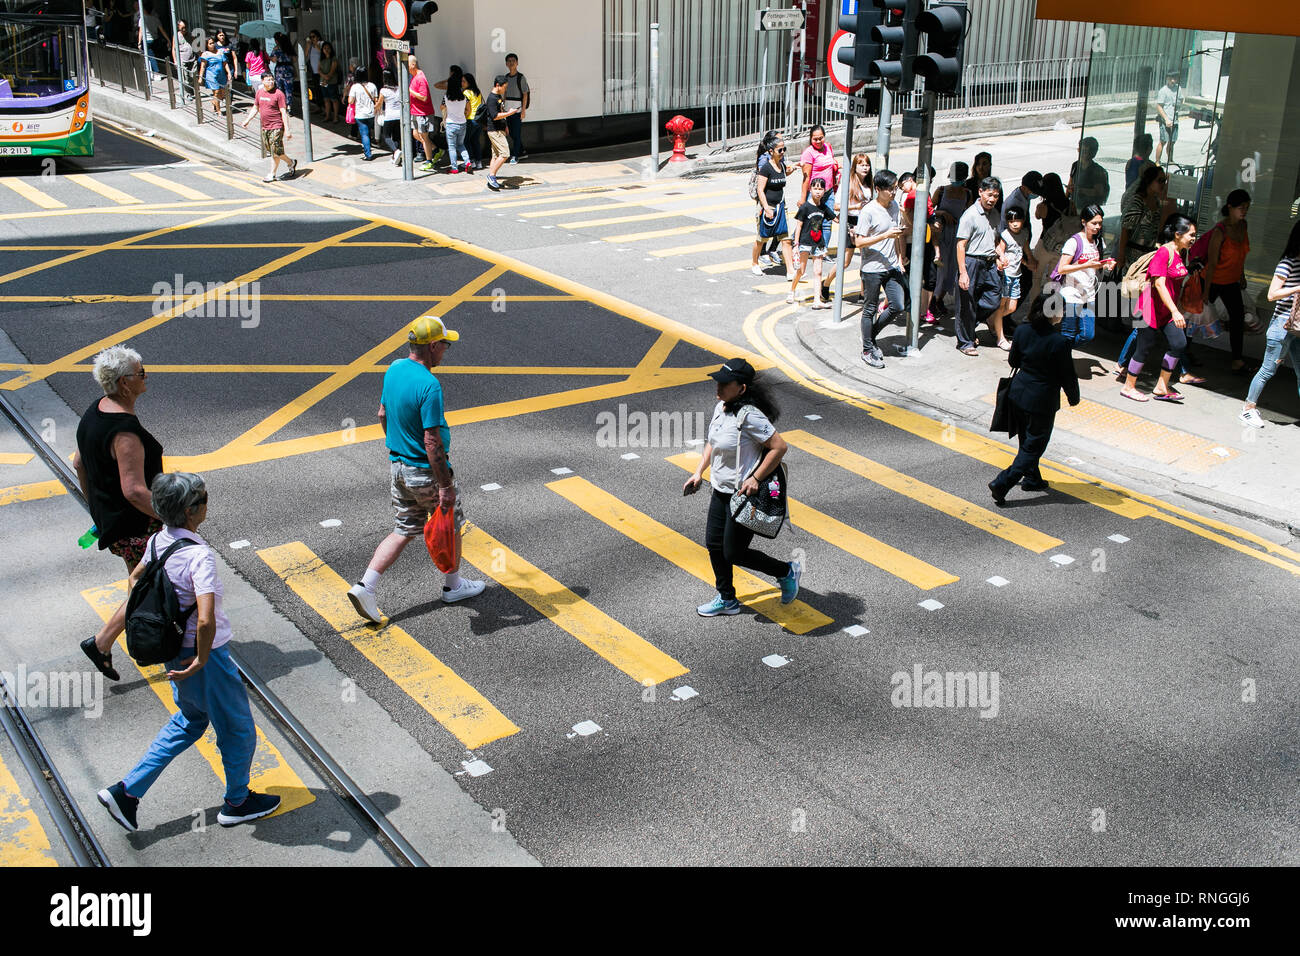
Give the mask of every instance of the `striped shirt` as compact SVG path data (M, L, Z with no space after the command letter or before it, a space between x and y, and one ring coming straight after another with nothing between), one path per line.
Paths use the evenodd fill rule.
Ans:
M1291 313L1296 297L1292 295L1277 301L1268 332L1270 337L1277 338L1284 333L1284 326ZM1300 283L1300 256L1281 259L1275 271L1274 278L1281 278L1283 289ZM1292 283L1291 276L1297 276L1297 280Z

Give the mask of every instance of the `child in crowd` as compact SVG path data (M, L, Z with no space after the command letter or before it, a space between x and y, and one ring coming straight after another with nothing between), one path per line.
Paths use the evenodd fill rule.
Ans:
M794 219L799 226L796 265L787 302L794 303L796 290L810 258L813 262L814 290L821 286L823 261L827 253L827 242L828 225L836 221L835 215L825 203L826 187L824 180L814 179L810 186L808 200L801 205ZM811 308L820 309L829 307L815 295Z
M1003 333L1003 321L1015 312L1022 294L1021 285L1022 263L1035 273L1038 269L1038 263L1028 248L1025 213L1021 207L1011 206L1005 210L1006 227L999 236L996 243L997 254L1005 259L1005 266L1002 276L1002 303L989 319L989 324L997 339L998 348L1009 352L1012 344Z

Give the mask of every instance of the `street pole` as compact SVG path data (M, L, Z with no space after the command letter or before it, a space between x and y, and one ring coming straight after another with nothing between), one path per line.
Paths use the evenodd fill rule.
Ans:
M306 65L307 61L301 42L297 46L301 109L304 133L304 142L305 158L308 163L314 162L312 146L312 141Z
M655 22L650 24L650 49L649 53L650 65L651 166L651 177L656 177L659 170L659 147L660 143L659 132L659 24Z
M921 297L924 269L924 256L928 254L926 242L928 198L932 184L930 174L933 149L933 124L937 101L937 93L927 91L924 95L923 108L924 113L919 152L919 163L916 172L915 203L913 209L913 233L911 243L911 265L909 279L911 301L908 322L908 345L900 350L900 355L913 356L919 352L919 332Z
M874 168L881 170L889 169L889 158L891 139L892 113L892 94L882 81L880 88L880 107L877 140L877 164Z
M837 264L832 307L832 323L837 324L842 321L843 305L843 289L847 261L846 254L854 240L847 223L847 206L849 201L850 179L855 173L850 164L846 175L841 176L840 192L837 208L841 222L841 236L837 254ZM851 165L855 115L850 111L846 117L846 137L844 157Z
M411 129L408 62L399 51L398 55L399 65L401 112L401 132L403 177L404 181L414 181L413 154L413 142Z

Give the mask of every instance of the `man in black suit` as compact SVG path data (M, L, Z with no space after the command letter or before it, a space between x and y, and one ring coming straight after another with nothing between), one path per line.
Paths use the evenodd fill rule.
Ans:
M1045 298L1040 298L1032 307L1030 321L1016 328L1008 358L1009 366L1020 370L1012 379L1008 395L1012 405L1012 417L1019 442L1019 452L1011 465L997 476L988 486L997 505L1003 505L1008 491L1023 479L1022 489L1029 491L1047 490L1048 486L1039 470L1039 462L1049 443L1056 413L1060 406L1060 390L1064 390L1070 405L1075 407L1080 401L1079 384L1072 357L1071 344L1056 328L1060 320L1060 308L1050 310L1058 313L1054 318L1045 314Z

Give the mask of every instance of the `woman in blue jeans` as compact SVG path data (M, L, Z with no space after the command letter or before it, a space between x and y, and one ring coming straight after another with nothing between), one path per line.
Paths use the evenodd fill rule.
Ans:
M1296 295L1300 290L1300 222L1293 227L1268 291L1268 301L1277 303L1267 332L1264 358L1249 387L1247 399L1238 419L1244 424L1260 429L1266 424L1259 414L1256 405L1263 388L1282 364L1284 353L1288 353L1300 387L1300 335L1287 332L1285 327L1296 300Z
M122 780L96 794L114 820L130 832L136 832L138 803L168 764L202 737L210 722L214 728L226 778L225 800L217 819L223 827L266 817L278 808L281 798L252 791L248 787L257 734L245 689L228 649L232 629L222 607L222 586L216 571L215 554L196 530L207 517L208 492L201 476L180 472L158 475L151 486L152 506L165 525L147 544L145 557L130 576L129 587L134 588L155 558L164 554L174 542L188 541L166 558L165 568L182 609L190 609L180 654L167 665L166 678L173 682L173 694L178 710L159 732L144 757Z
M461 72L457 69L453 71L446 82L446 88L441 105L441 110L444 121L450 169L451 173L463 172L471 174L473 170L469 153L465 144L467 129L467 111L469 100L466 96Z

